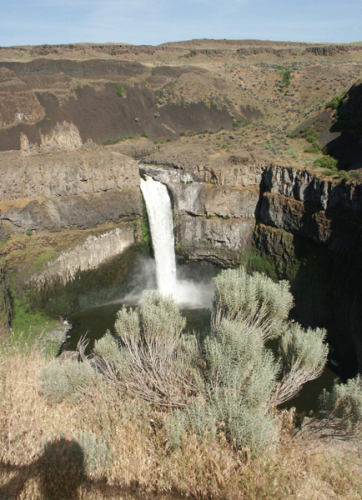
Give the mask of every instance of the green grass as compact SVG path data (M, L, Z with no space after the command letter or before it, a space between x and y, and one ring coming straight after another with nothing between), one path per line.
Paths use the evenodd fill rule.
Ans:
M292 72L292 68L290 68L283 66L277 66L276 71L281 75L282 79L282 85L280 89L281 93L282 92L290 85Z
M121 98L124 97L124 94L127 89L127 87L120 83L121 84L116 85L117 95L117 96Z
M344 98L345 94L343 93L344 94L337 95L332 98L332 100L327 102L325 106L326 109L330 108L333 109L337 109L342 99Z
M319 158L314 162L313 166L321 168L326 169L332 173L338 171L338 161L330 156L326 155L321 158Z
M13 300L13 309L12 332L10 338L10 346L18 351L27 353L31 352L35 345L38 344L42 337L54 329L58 326L58 321L50 318L42 312L31 309L29 298L29 292L25 292L22 299L18 298L14 293ZM50 340L48 339L45 344L45 354L50 357L55 355L60 348L58 340Z
M28 273L33 274L39 272L44 269L44 265L48 262L55 260L58 256L57 252L51 249L45 249L40 256L33 260L31 264L27 270Z
M256 271L265 274L273 279L277 279L277 273L275 268L275 264L272 258L266 255L260 254L256 249L252 249L251 251L243 254L241 258L241 264L245 266L250 272Z
M113 145L124 141L128 139L128 137L121 137L114 140L109 140L103 141L103 145Z
M44 329L50 331L57 323L57 321L51 319L41 312L32 309L30 303L31 302L30 295L30 290L23 293L23 298L18 298L16 291L13 295L14 315L12 323L12 328L15 335L19 334L23 331L24 332L32 330L35 333L41 333Z

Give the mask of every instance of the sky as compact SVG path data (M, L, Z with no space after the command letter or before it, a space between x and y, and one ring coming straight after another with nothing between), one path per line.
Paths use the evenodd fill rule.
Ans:
M0 0L0 46L79 43L83 42L98 43L121 43L158 45L167 42L205 38L212 39L253 39L287 41L345 43L362 40L362 0L354 0L303 0L126 0Z

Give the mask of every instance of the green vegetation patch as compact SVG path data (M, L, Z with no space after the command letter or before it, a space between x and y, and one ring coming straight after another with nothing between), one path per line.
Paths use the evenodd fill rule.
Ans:
M127 137L126 135L125 137L121 137L114 140L109 140L103 141L103 145L113 145L117 144L121 142L123 142L129 139L133 139L133 137L131 136Z
M118 97L123 98L126 90L128 88L121 83L117 85L116 84L117 95Z
M326 155L314 161L313 166L316 168L321 168L326 170L330 173L337 172L338 170L338 160L328 155Z
M342 94L340 94L333 97L332 100L327 102L325 106L326 109L330 108L331 109L336 109L338 108L340 103L345 96L346 94L344 93Z
M282 79L282 84L281 91L285 91L289 86L291 82L291 78L293 70L292 68L283 66L276 66L276 71L281 75Z
M320 133L320 129L316 129L311 126L308 126L293 133L287 133L287 137L292 139L299 138L304 138L311 145L305 149L304 152L309 153L315 154L319 154L322 150L322 146L318 141Z
M30 353L35 346L38 346L44 337L58 326L58 320L50 318L47 314L32 307L32 299L31 297L34 292L28 290L20 292L12 287L11 293L12 297L12 330L10 338L10 346L21 352ZM58 351L60 346L58 340L47 339L44 346L44 353L48 356L54 356Z

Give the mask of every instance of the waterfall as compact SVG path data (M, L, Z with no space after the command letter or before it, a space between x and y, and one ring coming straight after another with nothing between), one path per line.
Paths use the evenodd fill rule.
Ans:
M156 275L158 290L164 294L170 294L175 292L176 286L176 264L174 244L173 219L170 199L165 185L152 179L152 178L146 175L145 180L141 178L141 188L145 201L149 221L156 266Z

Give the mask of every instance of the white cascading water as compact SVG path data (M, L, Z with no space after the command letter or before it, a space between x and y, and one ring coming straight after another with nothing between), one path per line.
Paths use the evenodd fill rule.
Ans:
M171 294L175 294L176 288L176 262L174 246L173 219L170 199L165 185L146 176L145 180L141 178L141 188L146 205L152 239L153 248L156 265L156 275L158 290L165 295Z
M141 178L141 188L145 201L149 222L155 259L157 286L159 291L165 295L172 295L176 302L188 307L211 307L213 296L213 285L209 282L198 282L180 279L176 280L176 261L174 245L173 218L171 203L167 189L165 185L146 175L145 179Z

